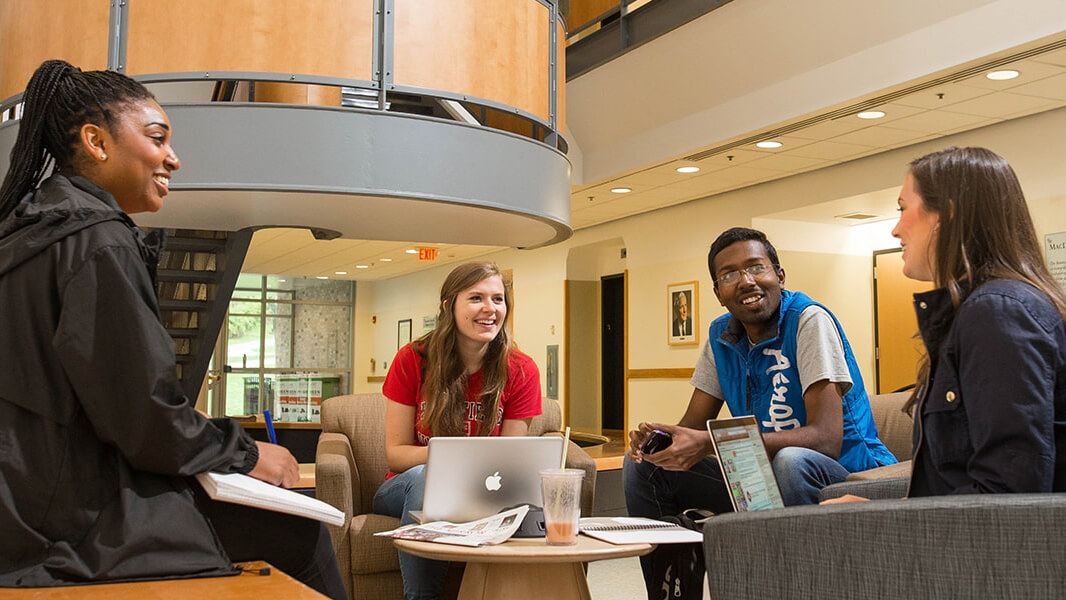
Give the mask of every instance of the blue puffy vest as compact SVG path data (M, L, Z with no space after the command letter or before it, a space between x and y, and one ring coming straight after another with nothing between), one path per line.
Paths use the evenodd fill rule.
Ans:
M799 318L804 309L817 303L803 293L782 290L777 335L749 348L745 333L728 332L731 316L727 314L715 320L709 328L709 336L725 401L734 416L755 415L763 432L793 429L806 424L806 413L797 364L796 340ZM844 354L853 385L843 399L843 442L838 462L852 472L897 462L878 437L863 382L848 340L835 316L827 309L843 342Z

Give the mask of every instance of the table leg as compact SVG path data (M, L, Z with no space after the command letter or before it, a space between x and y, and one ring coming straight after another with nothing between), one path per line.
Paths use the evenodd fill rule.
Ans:
M591 600L585 573L581 563L467 563L459 594L459 600L486 600L504 598L511 600L543 600L548 597L554 600Z

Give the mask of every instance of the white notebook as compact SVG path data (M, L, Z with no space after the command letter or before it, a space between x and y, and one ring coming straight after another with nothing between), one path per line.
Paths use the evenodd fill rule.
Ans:
M675 543L694 543L703 541L703 533L673 523L638 517L603 517L597 518L580 518L579 525L580 532L592 537L614 544L650 543L654 544Z
M210 497L215 500L229 502L313 519L337 526L344 525L344 513L329 504L293 491L269 484L246 475L233 473L223 474L210 472L196 475L197 479Z

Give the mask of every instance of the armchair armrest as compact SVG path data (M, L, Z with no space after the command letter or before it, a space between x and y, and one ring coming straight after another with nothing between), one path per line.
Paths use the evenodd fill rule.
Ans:
M339 527L327 525L338 562L339 570L346 582L346 587L351 588L351 549L349 533L352 525L353 512L359 500L358 496L352 493L359 480L358 470L355 464L347 437L338 433L321 433L316 451L315 471L316 475L316 498L330 504L345 513L344 524Z
M345 511L348 518L364 512L359 492L361 481L358 467L355 462L350 442L346 435L340 433L324 432L320 435L316 451L316 497L333 505L339 509ZM346 465L345 469L339 470L342 465ZM324 460L331 456L333 460Z
M821 506L809 506L716 516L708 521L703 534L710 593L715 598L789 597L801 589L806 597L1054 597L1066 584L1066 539L1057 532L1066 516L1066 493L950 496L888 500Z
M909 477L847 481L831 485L824 488L819 492L818 500L822 501L843 496L847 494L851 494L872 500L891 499L898 499L906 496L909 483Z

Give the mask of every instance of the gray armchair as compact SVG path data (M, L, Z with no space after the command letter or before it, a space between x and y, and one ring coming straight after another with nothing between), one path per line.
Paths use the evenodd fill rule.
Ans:
M1066 493L975 495L883 500L862 503L797 507L758 512L718 515L706 523L704 545L709 588L714 600L766 598L1061 598L1066 585L1066 538L1061 533L1066 517Z
M739 598L1059 598L1066 586L1066 538L1059 533L1066 517L1066 493L966 495L903 499L909 483L910 461L854 474L846 481L821 490L821 501L848 493L870 498L871 502L786 508L768 511L719 515L709 520L704 529L704 546L709 589L714 600ZM910 458L910 418L899 412L908 392L870 397L880 437L901 461Z
M389 538L375 537L375 533L399 527L399 519L372 513L372 498L388 472L384 449L384 416L387 399L382 395L373 393L334 397L324 402L322 409L322 430L316 454L316 496L343 511L346 515L345 526L329 528L343 578L351 600L402 598L402 583L396 551ZM582 488L582 514L587 517L592 511L596 477L596 464L583 449L571 442L567 452L567 467L584 469L585 473ZM543 399L543 414L531 420L528 436L560 435L561 411L556 400ZM449 589L453 582L446 580L445 589Z

